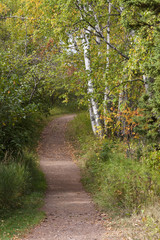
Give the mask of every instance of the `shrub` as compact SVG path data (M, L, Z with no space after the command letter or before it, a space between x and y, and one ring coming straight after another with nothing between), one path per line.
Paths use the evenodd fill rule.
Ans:
M0 161L3 161L3 159L7 152L11 156L16 157L21 153L21 155L23 151L26 147L27 148L33 149L37 143L38 138L39 140L39 135L43 125L43 122L40 114L32 114L32 116L29 116L24 119L19 120L18 122L13 125L8 125L2 127L4 128L0 128Z
M101 149L99 156L102 161L108 161L110 158L111 151L111 147L109 146L108 142L105 142L102 147L102 151Z
M29 173L27 169L23 166L19 164L15 163L6 164L2 163L0 165L0 203L1 207L13 207L18 206L21 202L22 197L24 194L28 184L29 180Z
M153 151L147 152L146 156L143 156L142 159L151 169L158 170L160 169L160 150L155 150Z

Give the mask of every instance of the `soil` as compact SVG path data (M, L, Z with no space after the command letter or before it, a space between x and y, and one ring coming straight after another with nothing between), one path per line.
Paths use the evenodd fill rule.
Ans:
M75 115L65 115L54 120L45 128L43 132L39 150L40 162L41 167L47 179L48 187L45 200L45 204L42 210L46 212L46 217L44 221L29 233L25 240L97 240L102 240L105 233L105 228L103 225L103 220L100 214L96 209L89 195L84 190L80 180L80 171L77 165L73 162L70 151L69 146L65 140L65 132L67 123L74 118ZM106 238L110 240L114 238Z

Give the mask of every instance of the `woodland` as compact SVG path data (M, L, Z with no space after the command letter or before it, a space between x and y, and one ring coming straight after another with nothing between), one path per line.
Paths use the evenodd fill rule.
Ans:
M109 199L110 203L114 202L114 206L124 208L129 214L135 210L139 211L146 203L154 201L159 202L160 192L160 45L160 0L50 0L1 0L0 5L0 152L0 206L2 212L7 209L18 208L22 206L24 197L34 191L40 191L46 189L43 175L38 168L34 151L42 126L42 116L48 116L57 105L70 108L74 112L82 112L83 125L87 121L89 128L84 135L92 135L92 140L85 141L79 134L83 134L84 125L81 126L81 119L77 117L73 141L90 145L89 141L95 142L95 154L86 164L84 183L89 190L98 189L102 186L102 198ZM124 156L115 155L118 151L126 155ZM111 186L108 194L105 186ZM106 206L103 199L103 208L112 207ZM118 169L122 166L121 171L118 176Z

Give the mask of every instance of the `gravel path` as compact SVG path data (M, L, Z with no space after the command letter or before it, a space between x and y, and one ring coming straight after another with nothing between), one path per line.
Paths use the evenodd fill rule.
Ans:
M88 194L84 190L80 181L80 171L76 164L72 161L68 146L65 140L65 131L67 122L74 118L74 115L67 115L62 117L61 117L54 120L45 128L43 133L39 151L40 158L40 162L42 169L45 173L48 185L48 188L43 209L46 213L46 219L30 233L25 240L96 240L102 240L105 232L102 222Z

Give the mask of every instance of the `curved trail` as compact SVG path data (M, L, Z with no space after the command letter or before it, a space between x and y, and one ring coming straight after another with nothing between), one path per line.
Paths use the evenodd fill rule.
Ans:
M103 240L102 236L105 232L96 210L88 194L84 191L80 181L80 172L78 167L72 160L70 155L68 146L65 141L65 131L67 122L74 118L74 115L68 115L61 117L54 120L44 129L39 151L40 158L40 162L42 169L45 173L48 185L45 202L43 209L46 213L46 219L42 223L29 233L28 237L24 240L96 240Z

